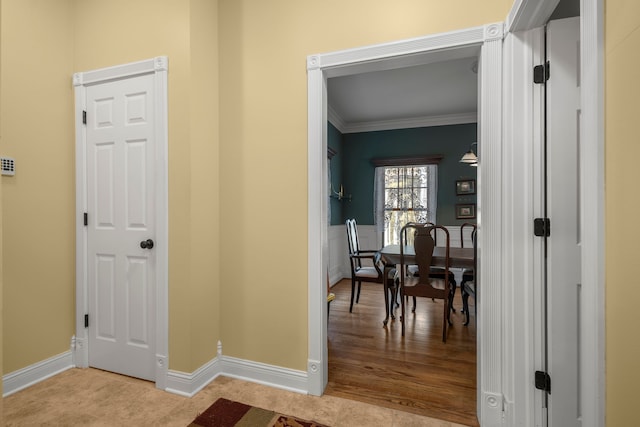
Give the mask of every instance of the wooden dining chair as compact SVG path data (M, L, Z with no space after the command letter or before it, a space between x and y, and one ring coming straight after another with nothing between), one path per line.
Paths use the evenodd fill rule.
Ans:
M444 280L445 277L448 277L450 288L450 300L449 309L454 312L456 312L455 308L453 304L453 300L455 296L457 285L454 272L450 271L445 273L444 268L440 267L433 267L433 265L430 269L430 275L432 278L436 278ZM437 228L434 228L431 233L434 240L436 246L438 246L438 235ZM429 223L431 226L436 225L432 223Z
M445 268L431 266L429 272L431 278L444 280L445 277L448 277L450 289L450 294L449 309L454 312L456 311L453 305L457 284L454 273L451 271L445 272ZM437 228L433 228L431 233L435 246L437 246L438 236ZM415 276L418 276L417 266L409 266L408 271ZM425 223L414 223L416 224L426 226L435 226L435 224L430 222ZM415 312L416 304L416 299L414 296L413 301L413 307L412 312Z
M469 223L463 223L460 229L461 235L461 247L464 248L464 230L471 228L471 240L474 250L474 268L468 268L463 270L461 283L460 284L463 306L463 312L465 315L465 320L464 324L465 326L469 324L470 318L468 303L469 297L473 296L475 301L476 290L475 279L475 258L477 248L476 241L476 232L477 228L475 224ZM475 303L474 308L475 310Z
M352 312L355 297L356 304L358 303L362 284L362 282L377 283L384 284L384 276L383 272L384 268L381 263L379 250L365 249L360 249L356 219L346 219L346 224L352 284L351 289L350 312ZM393 278L395 274L395 268L388 273L387 284L393 296L395 294L394 290ZM385 306L387 302L388 295L385 294Z
M444 226L411 223L404 226L401 231L400 256L400 272L407 272L406 267L409 263L404 254L404 249L409 243L409 234L413 234L413 245L415 252L415 259L410 262L411 265L417 265L419 275L405 274L400 274L399 289L401 296L401 312L402 336L404 336L406 316L405 301L407 296L418 297L424 297L443 300L443 322L442 341L446 342L447 325L451 324L450 317L450 308L451 286L448 277L450 261L449 259L450 245L449 231ZM431 264L435 242L432 233L439 231L443 231L445 238L445 257L444 276L438 278L430 276Z

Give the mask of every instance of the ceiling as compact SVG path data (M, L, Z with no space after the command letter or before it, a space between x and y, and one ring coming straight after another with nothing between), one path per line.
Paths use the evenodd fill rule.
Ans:
M477 55L467 57L393 69L328 78L328 87L329 119L342 133L347 133L377 130L476 122L478 81L477 68Z
M386 65L381 68L391 68L328 78L327 88L328 94L328 117L330 122L343 133L467 123L477 122L477 99L478 85L477 64L479 49L471 51L458 50L464 57L447 57L446 52L439 61L423 64L410 62L419 62L420 58L410 58L398 59L391 65ZM579 0L560 0L551 20L580 15Z

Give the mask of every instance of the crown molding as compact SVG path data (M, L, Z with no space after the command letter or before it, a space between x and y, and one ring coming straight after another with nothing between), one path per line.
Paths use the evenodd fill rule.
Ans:
M328 120L343 134L375 131L439 126L460 124L477 123L477 112L473 112L454 114L431 116L376 121L360 122L346 122L332 109L328 107Z
M342 119L338 113L330 106L327 106L327 118L330 123L343 134L346 133L345 130L347 126L347 125Z

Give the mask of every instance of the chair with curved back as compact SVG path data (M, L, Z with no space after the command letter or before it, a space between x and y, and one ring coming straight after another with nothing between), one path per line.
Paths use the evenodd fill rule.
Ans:
M354 301L354 295L356 304L358 303L361 289L362 282L377 283L384 284L384 279L383 268L381 268L380 254L379 250L374 250L368 249L366 250L360 249L356 219L346 219L346 224L352 283L351 291L350 312L352 312ZM388 295L385 294L385 305L388 306ZM388 281L393 286L393 275ZM396 274L394 270L388 274ZM356 283L357 285L357 294L356 291Z
M463 269L462 278L460 285L463 305L463 312L465 315L465 326L469 324L470 318L468 304L469 295L475 297L475 268L468 269ZM464 248L465 228L471 228L471 235L470 233L471 240L474 250L474 267L475 265L475 253L477 249L476 242L476 232L477 228L475 224L471 223L463 223L460 229L461 237L461 247Z
M449 258L450 246L449 232L444 226L410 223L403 227L401 231L400 256L400 272L406 272L407 265L417 265L418 275L410 274L400 274L399 289L401 296L401 311L402 337L405 333L405 321L406 317L405 302L407 296L424 297L443 300L443 322L442 341L446 342L447 325L451 323L449 314L450 310L451 285L449 281L444 279L448 276L450 262ZM435 241L433 236L439 229L445 234L445 258L444 275L440 278L432 277L430 274ZM415 252L415 259L408 259L404 253L404 248L409 246L409 233L413 234L413 245Z
M449 278L450 292L450 297L449 306L450 310L454 312L456 311L453 305L457 284L454 273L451 270L446 273L444 267L439 267L431 266L429 272L430 278L440 279L444 280L445 276ZM433 228L431 232L435 246L437 246L438 238L438 228ZM417 266L408 266L408 271L415 276L418 276ZM425 223L415 223L417 224L421 224L425 226L433 226L437 225L431 222ZM414 296L413 301L413 307L412 312L415 312L416 304L416 299Z
M457 284L455 277L455 274L451 271L445 274L444 268L440 267L434 267L432 266L430 270L430 276L433 278L443 279L447 276L449 278L450 290L450 298L449 307L451 311L456 312L453 302L455 295ZM432 236L434 239L435 245L438 246L438 236L437 229L432 230ZM428 225L434 225L436 224L430 223Z

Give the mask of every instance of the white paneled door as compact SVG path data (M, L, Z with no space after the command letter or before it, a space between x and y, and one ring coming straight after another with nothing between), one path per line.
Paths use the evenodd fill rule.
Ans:
M156 269L155 214L154 166L155 162L153 75L143 75L104 83L87 87L86 98L87 211L88 215L87 294L89 313L89 366L154 381Z
M579 17L549 22L547 29L547 56L550 66L549 78L547 82L547 215L551 221L550 234L547 240L547 368L551 379L548 400L549 427L577 427L581 425L580 390L579 374L580 370L579 343L580 320L581 252L579 183L580 145L579 122L580 118Z

